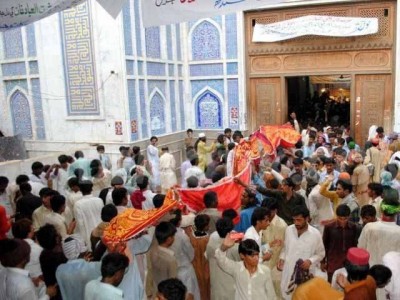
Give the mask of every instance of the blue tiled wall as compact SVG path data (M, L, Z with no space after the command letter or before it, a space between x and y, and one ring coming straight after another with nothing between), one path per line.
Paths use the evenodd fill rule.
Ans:
M19 62L15 63L10 63L2 64L2 72L3 76L22 76L26 75L27 72L26 71L25 62Z
M14 29L8 30L3 33L4 49L4 58L9 59L18 58L22 58L24 55L22 36L21 28L18 28Z
M208 19L181 24L168 25L160 27L144 28L141 21L139 0L128 0L131 2L125 6L123 14L124 26L125 46L132 43L132 49L125 47L126 56L134 56L127 63L128 87L128 94L131 95L135 86L139 86L139 98L129 97L130 108L135 100L142 120L138 129L140 138L147 138L149 134L162 134L168 127L173 131L186 129L186 121L202 128L221 128L225 126L236 126L230 119L231 108L239 107L238 96L238 46L237 15L218 16ZM210 118L205 119L205 115L201 112L201 106L208 110L213 106L217 107L217 115L214 119ZM152 128L152 123L157 125L158 120L163 120L172 123L164 128ZM185 120L185 111L196 111L196 117L191 120ZM162 115L160 110L155 105L163 107L163 113L170 112L170 118ZM188 77L183 78L183 69L188 69ZM137 74L134 73L134 63L137 63ZM189 49L190 53L183 52L183 47ZM226 49L226 53L222 53L222 44ZM201 97L197 97L200 91L204 91ZM151 115L148 121L146 111ZM132 15L128 16L130 6ZM176 111L181 115L178 119ZM190 93L189 99L184 98Z
M196 94L202 90L204 88L208 87L213 89L220 93L222 95L224 95L224 83L222 79L220 80L216 79L218 80L195 80L191 81L192 93L192 97L194 98Z
M190 74L192 77L201 76L215 76L219 75L222 76L223 74L223 64L202 64L200 65L191 65L190 68Z
M192 46L191 48L193 60L209 60L218 59L221 57L220 40L220 34L218 29L215 25L208 21L203 21L196 26L193 30L191 38Z
M14 134L20 134L25 138L42 140L46 140L46 135L42 101L42 95L40 82L39 65L37 58L37 52L35 32L35 25L33 24L24 27L6 31L2 33L3 43L4 47L3 58L7 60L6 62L1 62L1 67L6 98L10 99L10 108L14 131ZM28 83L28 76L32 77Z
M169 83L170 97L170 101L171 119L171 125L172 131L177 131L177 123L176 108L176 104L175 87L175 81L170 81Z

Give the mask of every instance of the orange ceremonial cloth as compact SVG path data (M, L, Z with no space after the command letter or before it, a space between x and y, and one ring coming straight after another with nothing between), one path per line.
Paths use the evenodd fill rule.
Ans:
M252 160L256 159L260 157L260 154L258 148L258 141L256 137L254 137L249 140L246 140L242 139L239 144L235 146L234 152L233 169L233 175L237 175L238 174L247 167L248 163Z
M277 126L268 125L264 126L260 126L259 130L252 135L257 138L261 143L264 149L264 153L274 158L276 155L276 151L277 147L281 146L285 148L290 148L294 146L298 142L301 137L300 133L293 129L293 128L290 124L288 124Z
M203 201L204 194L210 191L216 192L218 196L218 210L221 211L228 209L233 209L238 210L241 205L241 196L243 192L244 188L240 185L234 182L233 179L235 177L226 177L219 182L213 185L208 186L205 188L183 189L179 189L177 190L180 196L182 202L186 204L190 209L196 212L202 211L205 207ZM246 168L239 174L235 176L245 183L249 184L251 176L251 168L249 163Z
M149 227L166 214L178 204L175 198L174 192L170 188L165 198L163 206L157 209L147 210L142 210L131 208L127 209L122 213L112 219L108 226L105 229L103 235L103 242L108 245L115 245L121 242L127 241Z

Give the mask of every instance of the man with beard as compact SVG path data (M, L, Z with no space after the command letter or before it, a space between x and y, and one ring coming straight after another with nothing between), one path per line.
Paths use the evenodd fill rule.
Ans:
M321 235L318 230L309 225L309 211L305 205L294 207L292 211L293 224L286 228L285 236L284 247L281 253L277 268L283 271L281 285L282 297L287 300L292 299L292 295L288 290L288 286L297 261L301 259L303 262L300 267L304 270L309 270L311 274L315 272L316 265L325 257L325 251Z

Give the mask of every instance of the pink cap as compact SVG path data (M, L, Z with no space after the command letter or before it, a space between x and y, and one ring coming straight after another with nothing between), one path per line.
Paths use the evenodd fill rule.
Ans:
M354 265L358 265L362 266L363 265L367 265L369 262L370 255L369 252L362 248L358 248L354 247L352 248L350 248L347 253L347 259L350 263Z

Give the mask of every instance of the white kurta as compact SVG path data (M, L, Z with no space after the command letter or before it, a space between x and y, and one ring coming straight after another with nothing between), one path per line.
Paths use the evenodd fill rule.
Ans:
M224 239L220 238L216 231L210 237L206 250L205 255L207 259L209 264L210 274L210 284L211 300L230 300L234 299L235 293L235 282L232 276L225 272L217 263L215 256L215 252L221 245ZM240 257L238 251L238 245L237 242L234 246L226 251L226 255L230 260L240 262Z
M162 154L159 161L160 175L160 180L162 192L165 193L168 189L177 184L177 179L175 171L176 166L176 162L174 156L171 154L167 152L167 153Z
M200 292L195 271L191 262L193 261L194 257L194 250L189 238L186 234L181 228L177 228L177 233L175 234L175 238L174 242L169 249L173 251L175 255L177 261L178 267L178 272L177 276L185 285L190 293L194 296L194 300L200 300Z
M101 191L105 188L107 188L111 186L112 175L110 171L106 169L103 169L103 176L101 177L92 177L93 188L92 193L95 197L98 197Z
M385 288L386 292L390 295L390 299L400 299L400 284L399 286L400 278L400 252L397 252L392 251L384 255L383 260L383 264L389 268L392 272L392 276L391 280L387 285ZM400 249L396 250L400 251Z
M91 245L90 239L91 233L102 221L101 218L101 211L104 205L102 200L100 198L94 197L91 195L85 195L82 199L75 203L74 208L74 214L77 224L77 231L82 237L88 247Z
M334 214L331 202L329 198L325 197L320 194L320 185L316 185L312 190L308 197L308 201L310 212L311 220L311 224L318 229L322 235L324 227L320 222L323 221L330 220L334 218Z
M296 262L300 259L305 260L309 259L312 263L310 269L310 273L315 274L316 265L325 257L325 250L320 232L316 229L309 225L307 230L299 237L295 225L291 225L286 229L285 236L284 247L279 258L284 260L284 268L283 268L281 285L282 297L285 299L291 299L292 295L287 295L286 293L291 276L293 273Z
M52 212L45 217L45 223L52 224L60 235L63 240L67 237L67 225L64 217L58 213Z
M226 253L217 248L215 255L218 264L223 270L234 278L235 284L235 300L276 299L276 296L272 281L270 269L266 266L261 264L258 265L257 270L254 274L250 275L243 262L236 262L231 260L226 257Z
M151 165L152 176L153 180L153 184L154 186L158 186L160 185L160 181L159 162L159 152L158 148L152 145L149 145L147 148L147 157Z
M204 180L206 179L205 173L197 166L193 166L186 170L184 178L185 178L184 186L182 187L187 187L187 181L186 181L189 177L193 176L198 178L199 182L199 184Z
M56 177L57 190L61 195L66 196L66 192L67 184L69 178L68 171L61 168L59 168L58 173Z
M370 254L370 258L369 262L370 266L378 264L382 264L382 259L385 254L391 251L399 251L400 247L400 227L394 222L388 222L379 221L366 224L362 230L361 234L358 241L358 247L366 249Z

